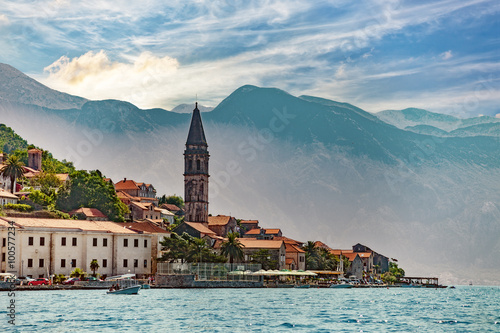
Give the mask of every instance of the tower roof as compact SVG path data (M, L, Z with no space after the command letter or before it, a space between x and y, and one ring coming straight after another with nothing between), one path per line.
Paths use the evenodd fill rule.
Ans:
M188 137L185 145L196 144L200 144L207 145L207 143L204 132L200 112L198 108L196 102L195 108L193 111Z

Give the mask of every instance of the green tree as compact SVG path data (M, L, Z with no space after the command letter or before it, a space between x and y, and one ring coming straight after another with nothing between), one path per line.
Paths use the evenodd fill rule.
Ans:
M105 181L98 171L76 171L70 175L70 180L66 185L62 187L58 193L56 204L57 209L64 211L70 211L82 207L97 208L106 215L111 220L118 222L124 221L124 215L129 211L128 207L119 200L112 183Z
M227 239L221 243L221 254L226 257L229 257L229 262L232 264L235 258L237 260L242 260L244 256L243 253L243 246L238 239L238 233L231 232L227 234Z
M182 209L183 207L184 209L184 202L183 198L174 194L174 195L167 196L165 199L165 202L169 204L173 204Z
M11 182L11 193L14 193L14 186L15 180L23 175L25 171L23 167L24 163L20 161L19 157L15 155L11 155L4 163L4 165L0 170L0 175L1 175L5 178L10 178Z
M389 265L389 272L398 279L405 276L405 272L404 269L398 267L398 264L394 262L390 262Z
M81 269L77 267L70 273L70 277L82 278L86 276L88 274Z
M208 245L205 240L191 236L184 232L181 236L175 233L171 233L171 237L165 237L160 243L162 246L162 251L166 251L158 261L175 262L175 261L188 262L206 262L219 263L226 262L226 258L222 256L215 254Z
M262 268L263 269L267 270L272 269L277 269L278 267L278 261L276 260L272 260L268 249L261 249L257 251L252 255L251 256L251 262L254 263L261 264Z
M93 259L90 264L90 268L93 272L93 276L95 277L96 276L96 272L99 268L100 267L98 261L95 259Z

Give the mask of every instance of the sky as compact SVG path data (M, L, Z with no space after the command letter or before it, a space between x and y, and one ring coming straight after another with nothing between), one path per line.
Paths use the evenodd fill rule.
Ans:
M118 99L128 101L142 108L162 107L169 110L182 103L191 103L197 99L202 105L215 106L236 89L245 84L280 88L294 95L311 95L353 104L369 112L415 107L462 117L482 115L500 116L500 2L492 0L401 1L397 0L327 1L281 0L231 1L219 0L173 1L77 1L65 0L43 1L0 1L0 62L9 64L54 89L91 99Z

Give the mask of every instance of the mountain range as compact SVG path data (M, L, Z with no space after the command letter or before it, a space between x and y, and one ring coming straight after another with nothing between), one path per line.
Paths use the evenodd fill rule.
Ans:
M393 110L372 114L352 105L312 96L294 96L275 88L263 88L247 85L237 89L214 108L201 109L210 153L210 213L231 215L244 219L258 219L263 227L280 227L286 236L302 240L320 240L336 248L345 248L360 242L387 256L396 257L410 275L436 275L449 282L500 283L500 268L493 264L500 254L500 119L489 117L462 119L418 109ZM116 182L123 177L152 183L160 194L183 193L183 151L191 115L185 112L193 106L182 105L171 111L159 109L142 110L127 102L114 100L92 101L58 92L44 86L8 65L0 64L0 120L30 142L49 150L58 158L72 160L78 168L97 169Z

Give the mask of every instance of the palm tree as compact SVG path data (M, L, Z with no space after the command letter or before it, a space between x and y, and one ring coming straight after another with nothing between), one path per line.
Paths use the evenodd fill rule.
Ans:
M232 232L227 234L227 240L224 241L221 245L221 254L227 257L229 256L230 263L233 264L234 259L238 260L243 258L244 257L242 247L243 249L243 246L237 237L238 237L238 233L234 233Z
M25 172L24 167L23 169L24 164L23 163L19 158L19 157L15 155L11 155L5 162L5 165L0 169L0 173L4 178L9 177L11 181L11 193L14 193L14 184L16 179L22 176Z
M97 260L95 259L93 260L92 260L90 264L90 268L93 272L93 273L94 278L96 276L96 272L99 268L100 267Z

